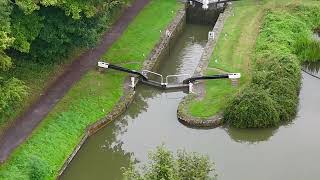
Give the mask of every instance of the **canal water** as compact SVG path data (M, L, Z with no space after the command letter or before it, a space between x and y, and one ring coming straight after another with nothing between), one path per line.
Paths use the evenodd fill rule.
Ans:
M63 180L112 179L121 179L121 167L127 167L131 159L143 164L147 159L148 152L163 143L171 150L184 149L208 155L215 164L219 180L233 180L237 179L250 180L282 180L286 179L295 180L307 179L312 180L318 180L320 176L319 162L320 158L320 145L319 141L320 133L320 113L319 109L320 97L320 80L303 73L303 82L300 97L300 104L297 118L291 123L274 128L259 130L243 130L226 127L205 130L188 128L181 124L177 119L176 111L179 103L186 94L182 92L162 91L142 85L137 87L136 98L125 113L119 119L114 121L87 140L61 178ZM159 72L163 74L169 74L192 73L199 60L207 39L207 33L211 27L188 24L178 41L170 53L170 57L162 62Z

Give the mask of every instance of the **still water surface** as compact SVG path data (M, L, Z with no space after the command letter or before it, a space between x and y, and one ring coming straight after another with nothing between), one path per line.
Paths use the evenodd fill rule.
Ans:
M112 179L121 179L121 167L126 167L131 159L142 163L146 161L148 152L163 142L172 151L183 148L189 151L194 151L208 155L211 160L215 162L219 180L234 180L238 179L245 180L282 180L286 179L295 180L307 179L312 180L320 180L320 105L320 80L303 73L303 82L300 97L300 104L297 117L292 123L275 128L259 130L240 130L227 127L205 130L187 128L178 122L176 112L179 103L186 94L182 92L161 91L142 85L137 88L137 96L124 115L88 139L61 178L63 180ZM199 60L207 39L207 33L210 27L194 25L187 25L186 29L172 50L169 58L162 62L159 72L163 74L169 74L192 73Z

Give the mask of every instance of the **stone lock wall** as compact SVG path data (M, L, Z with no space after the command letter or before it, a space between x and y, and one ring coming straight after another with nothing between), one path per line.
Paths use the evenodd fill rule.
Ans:
M196 101L194 100L200 99L199 94L190 94L183 98L178 107L177 114L179 121L183 124L190 127L199 128L214 128L222 125L223 116L221 112L207 119L202 119L197 117L193 117L188 111L188 104L192 101ZM213 29L212 30L215 35L214 39L209 39L197 67L194 72L193 76L200 76L204 75L209 63L213 53L214 48L221 33L222 32L225 20L231 15L232 9L231 5L226 8L224 12L220 14L217 20ZM198 84L194 86L196 91L200 91L202 84Z

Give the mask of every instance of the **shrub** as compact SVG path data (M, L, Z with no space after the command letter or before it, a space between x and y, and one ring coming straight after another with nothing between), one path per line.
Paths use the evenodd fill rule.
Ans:
M183 180L194 179L201 180L210 179L214 179L215 177L209 177L209 173L214 170L212 168L213 164L210 163L208 157L200 155L196 153L188 153L185 151L177 151L177 157L174 157L173 153L168 150L162 145L162 146L157 147L157 150L149 155L151 161L143 168L144 172L141 175L138 170L131 164L130 168L124 170L124 179L133 180L160 180L158 179L167 180Z
M295 52L299 57L302 61L315 62L320 60L320 42L316 41L316 40L309 37L303 36L301 36L297 38L296 46L295 50L296 50Z
M30 180L42 180L48 177L49 169L49 167L47 163L36 156L32 156L31 158L30 165L30 169L29 176Z
M12 173L9 173L5 171L1 171L0 174L0 179L3 180L27 180L30 178L27 175L22 173L18 168L14 167L12 167Z
M254 69L256 71L269 71L268 78L270 81L279 79L280 78L286 78L291 79L294 84L298 87L299 87L301 76L300 68L300 64L299 61L295 55L289 54L278 54L277 52L269 51L268 53L264 54L264 58L263 56L258 57L261 59L256 60L256 63Z
M293 119L296 114L297 105L298 101L298 93L296 93L297 89L294 87L292 85L289 81L285 81L288 80L284 78L277 81L273 81L270 85L270 87L269 92L273 100L277 103L276 108L279 113L280 119L282 121L289 121Z
M280 120L276 102L275 102L267 91L256 85L252 85L247 87L238 94L227 107L224 113L224 117L225 121L238 128L261 128L274 126L279 124Z
M0 126L2 123L1 119L2 119L7 115L16 110L15 108L19 103L23 101L24 98L27 94L27 88L23 82L15 78L7 79L5 79L0 76Z

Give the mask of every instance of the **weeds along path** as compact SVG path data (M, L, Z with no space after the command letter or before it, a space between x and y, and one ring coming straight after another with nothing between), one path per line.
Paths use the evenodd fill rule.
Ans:
M80 80L81 76L91 68L95 66L99 59L112 44L120 37L127 27L128 25L140 11L150 0L135 0L130 7L128 7L109 31L105 33L100 43L96 48L86 51L80 56L76 58L70 66L66 68L65 72L60 76L34 104L7 129L4 132L0 137L0 162L3 162L17 146L23 142L32 132L42 120L51 110L55 105L65 94L76 81Z

